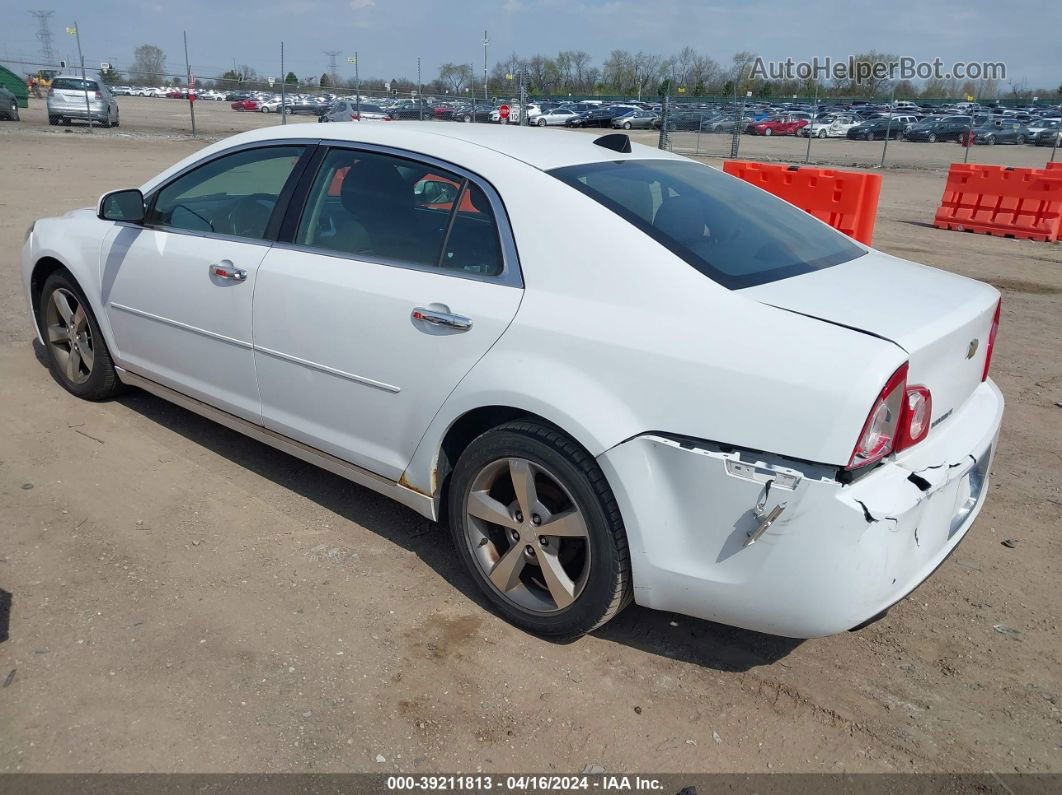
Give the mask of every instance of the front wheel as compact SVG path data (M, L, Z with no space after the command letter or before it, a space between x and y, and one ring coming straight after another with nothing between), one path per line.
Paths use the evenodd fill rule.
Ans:
M937 141L937 137L935 133L929 133L927 137L927 141L931 143L935 143Z
M538 127L545 127L546 125L546 120L544 119L539 119L537 123Z
M623 129L625 130L629 130L633 127L632 126L630 122L625 122L623 125Z
M66 390L81 398L91 400L104 400L118 394L122 388L97 321L79 286L67 273L60 271L49 276L43 287L38 306L38 319L52 375Z
M551 638L573 638L591 631L617 615L631 600L630 562L625 531L613 493L594 459L567 435L551 427L528 421L515 421L486 432L471 443L460 458L449 482L449 523L458 554L491 604L504 618L522 629Z
M990 146L995 144L995 140L994 136L987 136L984 141L985 144Z
M774 131L770 128L766 128L763 134L766 136L772 136Z
M1016 144L1021 145L1025 143L1025 137L1021 135L1018 135L1016 139Z
M820 130L817 135L818 138L823 139L827 137L827 131L825 130Z

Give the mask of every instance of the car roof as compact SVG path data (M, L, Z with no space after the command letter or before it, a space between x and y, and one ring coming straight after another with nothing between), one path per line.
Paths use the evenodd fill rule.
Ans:
M576 132L553 131L515 125L465 124L443 122L395 121L374 123L329 124L323 131L318 125L308 128L300 124L263 128L236 135L219 143L227 146L287 139L315 139L372 144L410 150L471 167L467 161L468 144L507 156L542 170L546 170L579 164L630 159L659 159L686 160L680 156L632 141L630 155L593 144L598 135Z

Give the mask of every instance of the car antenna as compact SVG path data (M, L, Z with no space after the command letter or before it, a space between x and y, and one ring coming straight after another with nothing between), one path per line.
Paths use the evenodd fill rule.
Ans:
M632 153L631 143L628 135L621 133L614 133L605 135L595 139L593 143L599 146L621 153Z

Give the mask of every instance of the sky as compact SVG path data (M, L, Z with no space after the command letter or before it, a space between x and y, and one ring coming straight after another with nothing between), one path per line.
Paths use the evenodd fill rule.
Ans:
M28 9L54 9L51 25L56 52L74 62L77 46L64 29L77 20L87 66L108 62L127 67L138 44L151 43L165 50L169 71L183 72L182 31L187 31L192 72L205 77L219 75L235 63L251 65L261 76L280 75L280 41L285 41L285 67L301 76L318 75L329 68L325 50L339 50L339 74L354 76L346 58L358 51L361 77L416 79L417 57L421 57L424 80L434 79L442 62L473 63L479 76L483 65L483 30L489 30L489 65L514 52L522 56L572 49L587 50L599 67L614 47L669 55L688 45L724 64L739 50L753 51L768 60L834 58L875 49L926 60L1006 62L1009 78L1030 88L1059 86L1062 81L1062 3L1034 0L1019 5L995 0L886 0L803 0L710 0L316 0L277 0L255 3L251 0L137 0L0 0L0 62L38 59L37 23Z

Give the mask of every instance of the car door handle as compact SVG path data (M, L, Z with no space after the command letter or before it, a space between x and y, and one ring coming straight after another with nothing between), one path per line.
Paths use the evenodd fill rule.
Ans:
M472 326L472 320L466 317L452 313L435 310L423 307L417 307L412 310L411 316L413 320L425 322L434 325L447 327L462 331L469 330Z
M209 271L212 276L226 280L241 282L247 280L247 271L234 267L230 261L223 260L210 266Z

